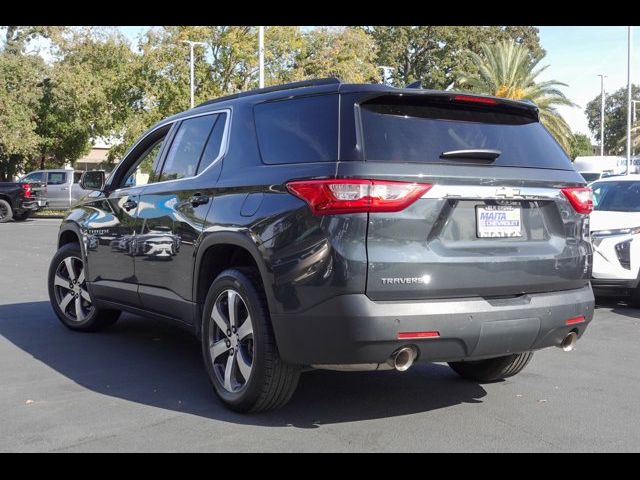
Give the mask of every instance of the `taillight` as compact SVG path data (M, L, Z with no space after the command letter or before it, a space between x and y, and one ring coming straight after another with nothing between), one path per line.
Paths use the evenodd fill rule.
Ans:
M291 181L286 184L289 191L303 200L309 205L315 215L372 212L396 212L404 209L414 202L430 189L432 185L407 182L360 179L336 179L332 180L313 180Z
M27 198L31 198L32 190L30 184L26 183L24 183L23 182L22 187L24 191L24 197Z
M498 101L492 98L483 97L479 96L465 95L456 95L453 97L453 101L459 102L474 103L490 105L497 105Z
M590 188L586 187L569 187L560 189L569 201L577 213L584 214L588 214L592 212L593 208L592 192Z

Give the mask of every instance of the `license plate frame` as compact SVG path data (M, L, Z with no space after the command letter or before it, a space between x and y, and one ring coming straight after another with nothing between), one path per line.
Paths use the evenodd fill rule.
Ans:
M522 238L522 208L518 205L509 205L499 204L497 205L477 205L475 209L476 217L476 237L482 239L517 238Z

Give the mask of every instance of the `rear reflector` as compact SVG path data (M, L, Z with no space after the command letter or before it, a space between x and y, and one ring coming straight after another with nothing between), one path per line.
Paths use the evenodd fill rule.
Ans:
M29 183L24 183L23 182L22 187L24 191L24 197L27 198L31 198L32 189Z
M483 104L488 105L497 105L498 101L492 98L483 97L479 96L463 95L456 95L453 97L453 101L471 103Z
M589 214L592 212L593 208L592 192L590 188L586 187L570 187L566 188L562 188L561 190L573 207L576 212L582 214Z
M439 332L435 331L428 331L426 332L398 332L397 339L404 339L402 340L411 339L432 338L436 338L440 336Z
M580 316L572 318L566 320L565 323L567 325L572 325L576 324L583 323L586 321L584 316Z
M395 212L403 210L414 202L430 189L432 185L407 182L361 179L335 179L331 180L313 180L291 181L286 184L289 191L306 202L310 207L315 215L373 212Z

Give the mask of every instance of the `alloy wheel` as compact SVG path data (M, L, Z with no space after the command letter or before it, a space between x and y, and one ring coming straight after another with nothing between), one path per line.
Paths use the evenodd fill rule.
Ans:
M94 308L92 304L91 299L86 287L84 264L79 257L70 256L63 259L58 266L54 279L54 290L57 304L60 309L69 320L73 322L82 322L91 314Z
M231 289L221 292L214 303L210 319L209 338L209 354L217 380L228 392L235 393L243 389L250 377L253 365L254 352L253 329L251 318L246 304L240 293Z

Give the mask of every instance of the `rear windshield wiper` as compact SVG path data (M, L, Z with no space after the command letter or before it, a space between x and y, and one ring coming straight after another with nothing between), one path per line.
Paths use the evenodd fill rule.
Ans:
M466 159L479 160L492 161L501 155L501 151L493 149L469 149L465 150L456 150L448 151L441 153L440 158L447 159Z

